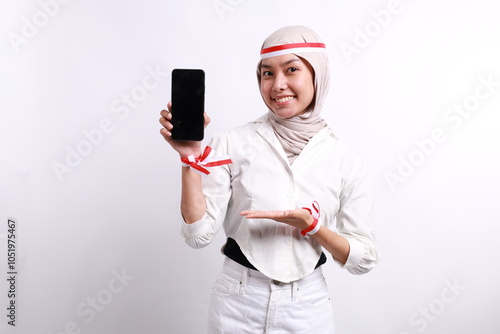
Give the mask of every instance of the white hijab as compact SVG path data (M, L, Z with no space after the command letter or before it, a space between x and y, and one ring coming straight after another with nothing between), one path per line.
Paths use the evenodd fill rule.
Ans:
M278 118L270 108L268 112L268 119L279 141L284 149L291 164L314 135L328 125L319 115L328 91L330 79L330 72L328 58L324 52L303 52L302 51L292 53L308 62L314 70L314 82L315 94L309 110L304 114L286 119ZM264 42L261 49L277 46L296 43L322 43L320 37L308 27L300 26L288 26L280 29L271 34ZM261 79L260 70L261 60L257 67L257 74L260 90L260 83Z

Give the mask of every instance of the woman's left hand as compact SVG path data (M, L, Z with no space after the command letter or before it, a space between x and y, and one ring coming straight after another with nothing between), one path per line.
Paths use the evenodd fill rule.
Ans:
M261 218L270 219L293 226L301 230L306 229L313 223L314 219L310 213L310 212L304 209L294 209L292 210L281 211L277 210L275 211L253 210L247 210L240 212L240 215L244 216L248 219L254 219Z
M314 219L308 210L304 209L292 209L294 210L279 211L247 210L240 212L240 215L244 216L248 219L263 218L270 219L293 226L301 230L307 229L314 221ZM320 228L320 230L311 237L331 253L333 257L343 264L345 264L348 258L350 251L350 244L346 238L334 232L327 228Z

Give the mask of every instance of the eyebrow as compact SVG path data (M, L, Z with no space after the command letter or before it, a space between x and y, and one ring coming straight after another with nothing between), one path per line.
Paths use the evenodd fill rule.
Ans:
M279 65L282 67L287 65L293 62L300 61L300 59L299 58L296 58L289 60ZM271 65L267 65L261 64L261 68L272 68L272 66Z

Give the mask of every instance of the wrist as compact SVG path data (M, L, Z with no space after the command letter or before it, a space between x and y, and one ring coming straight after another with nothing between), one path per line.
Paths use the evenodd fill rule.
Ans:
M321 222L319 221L320 217L320 210L319 205L315 200L312 205L312 210L308 208L304 207L303 209L309 211L310 215L308 219L310 223L307 228L301 230L301 235L308 237L318 232L321 226Z
M190 151L186 151L178 152L181 159L183 158L187 158L190 156L192 156L196 158L201 156L202 154L201 148Z
M315 218L311 215L309 215L306 221L304 228L300 230L306 230L310 228L313 223L314 225Z
M202 154L201 152L195 156L194 154L182 157L182 155L180 159L182 163L182 166L191 168L196 172L204 175L208 175L211 173L205 168L209 167L213 167L225 165L232 163L231 159L227 156L216 158L213 157L214 153L213 149L209 146L206 146Z
M313 222L311 223L309 227L301 231L301 233L302 235L307 237L313 235L318 232L321 226L321 225L318 219L317 218L313 218Z

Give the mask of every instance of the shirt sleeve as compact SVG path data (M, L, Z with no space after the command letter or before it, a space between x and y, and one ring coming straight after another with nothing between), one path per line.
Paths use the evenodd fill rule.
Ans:
M215 236L222 226L226 213L229 200L231 198L230 175L230 165L224 165L208 168L211 174L202 176L203 193L207 207L205 214L200 220L191 224L182 223L181 230L181 234L188 245L194 248L201 248L206 246L211 243ZM222 134L218 134L212 138L208 145L213 149L215 158L229 154L227 153L227 138Z
M357 155L351 152L346 160L343 173L344 177L342 190L340 194L340 207L337 216L337 232L348 240L350 247L350 252L347 261L342 267L353 274L363 274L368 272L376 266L378 259L378 254L376 249L371 216L373 196L372 185L370 179L369 171L365 162Z

